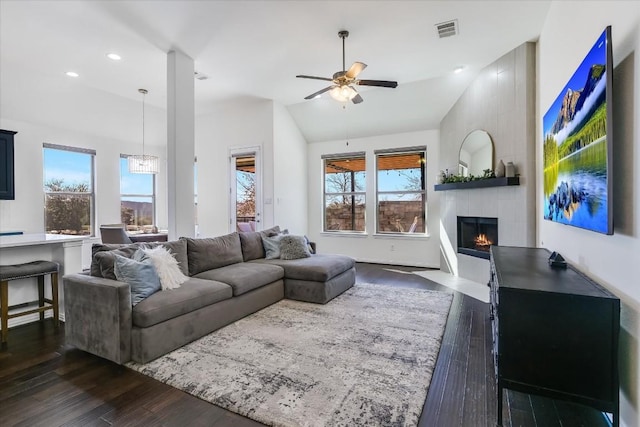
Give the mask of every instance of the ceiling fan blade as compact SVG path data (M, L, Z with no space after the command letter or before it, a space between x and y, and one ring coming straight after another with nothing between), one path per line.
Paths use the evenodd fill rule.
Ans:
M333 79L329 78L315 76L303 75L298 75L295 77L300 78L312 79L328 81L333 81Z
M373 80L357 80L356 84L364 86L376 86L381 87L396 88L399 84L395 81Z
M360 72L364 70L367 66L367 65L361 62L354 62L350 69L346 72L345 76L349 79L355 79Z
M359 103L363 102L363 98L359 95L361 94L358 94L352 98L352 102L355 104L359 104Z
M324 88L316 92L311 94L304 98L305 99L307 100L315 98L324 93L330 90L335 87L337 86L333 85Z

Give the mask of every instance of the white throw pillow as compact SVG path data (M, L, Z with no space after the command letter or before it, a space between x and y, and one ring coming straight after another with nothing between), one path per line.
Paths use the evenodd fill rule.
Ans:
M145 257L150 259L153 264L160 279L162 290L179 288L181 284L188 280L187 276L183 274L179 267L179 263L178 262L168 249L162 246L158 246L153 248L142 248L138 250L143 252Z

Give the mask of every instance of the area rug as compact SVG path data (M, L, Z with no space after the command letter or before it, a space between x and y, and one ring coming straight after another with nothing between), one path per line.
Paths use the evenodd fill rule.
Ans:
M368 284L358 284L325 305L300 302L286 299L146 364L127 363L130 368L226 409L271 426L331 426L378 425L393 426L416 425L420 416L437 357L452 298L450 293Z

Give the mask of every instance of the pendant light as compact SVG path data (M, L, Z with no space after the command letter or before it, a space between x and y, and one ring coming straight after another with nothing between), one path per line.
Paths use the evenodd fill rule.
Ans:
M138 89L138 92L143 95L142 110L142 155L132 155L128 157L128 168L130 173L145 174L158 174L158 156L145 155L144 149L145 141L145 127L144 123L145 115L145 95L149 92L145 89Z

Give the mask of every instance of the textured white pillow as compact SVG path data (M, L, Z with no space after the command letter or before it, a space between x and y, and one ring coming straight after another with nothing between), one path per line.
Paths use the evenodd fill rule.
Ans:
M162 246L158 246L154 248L140 248L144 253L152 262L160 279L162 290L179 288L181 284L188 280L187 276L183 274L179 267L179 263L178 262L168 249Z

